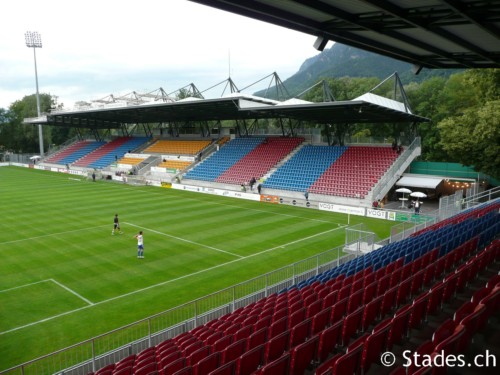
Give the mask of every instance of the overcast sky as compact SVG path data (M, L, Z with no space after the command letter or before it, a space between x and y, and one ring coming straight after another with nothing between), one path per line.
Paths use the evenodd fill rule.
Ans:
M83 1L53 0L8 1L3 7L0 25L0 108L7 108L15 101L36 92L33 50L25 45L25 31L37 31L41 35L43 47L36 50L39 92L58 96L59 103L64 103L65 108L71 108L76 101L91 101L113 94L119 96L135 91L143 93L152 91L162 87L168 94L193 82L201 92L231 76L239 90L274 72L284 80L296 72L304 60L319 53L313 48L315 37L232 14L184 0L87 0ZM218 97L225 87L221 85L205 93L205 97ZM250 94L269 85L270 79L245 91Z

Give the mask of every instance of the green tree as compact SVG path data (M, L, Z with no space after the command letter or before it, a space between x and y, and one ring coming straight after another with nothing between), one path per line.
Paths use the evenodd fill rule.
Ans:
M443 148L448 152L450 156L467 166L473 166L475 170L488 174L500 180L500 100L494 100L485 103L479 107L474 107L464 110L463 114L447 118L440 122L438 126L441 133L441 143Z
M35 153L39 151L38 126L35 125L23 124L24 118L37 117L36 95L25 96L22 100L16 101L10 106L9 111L8 121L2 124L2 142L8 150L17 153ZM45 113L49 112L52 105L52 97L47 94L40 94L40 104L41 112ZM44 149L50 139L50 131L48 127L44 127Z

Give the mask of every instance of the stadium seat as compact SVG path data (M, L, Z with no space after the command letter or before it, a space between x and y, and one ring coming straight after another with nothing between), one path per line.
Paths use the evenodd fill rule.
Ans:
M246 352L239 357L237 361L236 368L236 373L240 375L250 375L255 371L263 364L264 356L264 344L256 347L251 350Z
M256 375L288 375L290 374L289 370L290 366L290 354L286 353L274 361L273 361L264 365L264 366L259 369Z
M311 366L316 355L317 350L319 342L319 336L313 336L312 338L296 346L290 350L291 359L290 362L290 368L289 375L303 375L307 368Z
M265 345L264 354L264 358L265 364L275 360L283 355L289 348L290 337L290 333L288 330L274 337L269 339Z
M220 352L215 352L199 360L196 364L192 365L193 371L193 375L205 375L216 369L220 363Z

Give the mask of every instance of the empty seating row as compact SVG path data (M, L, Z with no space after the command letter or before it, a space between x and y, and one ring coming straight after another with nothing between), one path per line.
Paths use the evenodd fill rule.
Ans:
M215 152L208 157L192 169L185 174L184 179L194 179L206 181L213 181L238 161L250 152L266 139L262 137L255 137L253 138L237 138L224 145L219 151Z
M197 155L204 149L213 142L210 140L158 140L150 146L143 151L146 153L158 153L162 154L183 155Z

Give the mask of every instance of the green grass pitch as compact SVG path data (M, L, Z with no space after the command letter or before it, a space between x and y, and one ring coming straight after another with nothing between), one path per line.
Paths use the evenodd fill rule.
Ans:
M93 182L76 176L15 167L0 167L1 230L0 237L0 371L106 332L303 259L324 252L344 243L347 216L323 211L248 201L147 186L139 187L104 181ZM381 238L387 237L393 222L351 216L350 225L363 222ZM145 259L137 259L137 241L132 237L140 230L144 231ZM119 213L123 234L111 236L114 213Z

